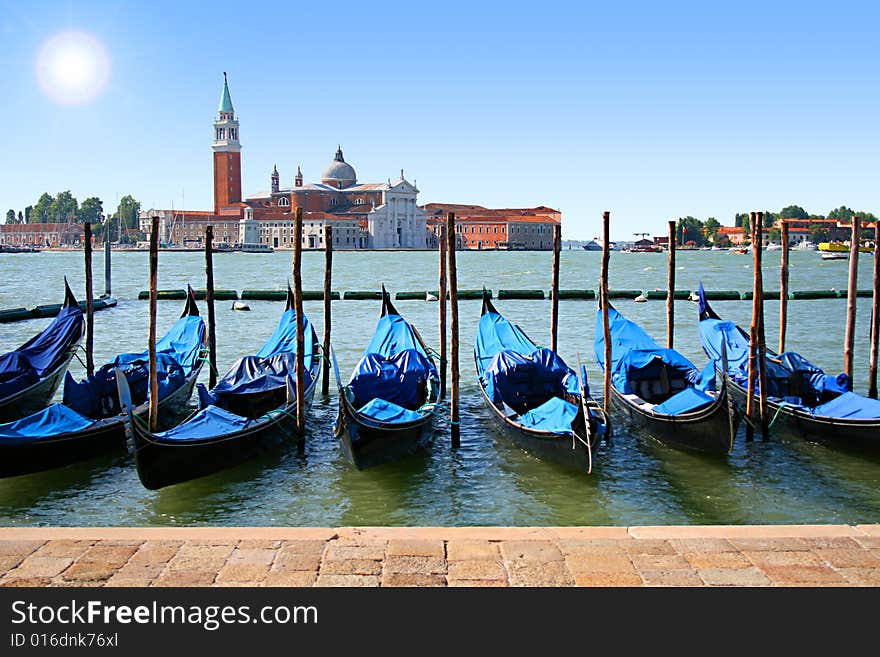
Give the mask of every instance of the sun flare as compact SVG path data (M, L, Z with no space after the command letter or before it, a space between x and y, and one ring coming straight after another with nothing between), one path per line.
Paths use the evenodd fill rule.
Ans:
M42 90L53 100L62 104L85 104L96 98L104 89L108 80L110 66L109 57L104 47L93 35L80 31L73 30L59 33L52 36L43 44L37 57L36 66L37 77Z

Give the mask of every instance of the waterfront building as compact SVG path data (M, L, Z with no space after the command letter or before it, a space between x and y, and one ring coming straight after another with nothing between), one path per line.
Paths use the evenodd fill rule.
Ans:
M24 224L0 224L0 245L11 246L58 247L81 245L83 237L83 225L74 223L28 223Z
M441 226L445 224L448 212L455 212L456 238L457 248L480 250L494 249L509 250L551 250L553 242L553 226L561 223L561 212L545 206L530 208L510 208L494 209L473 205L429 203L425 207L431 246L435 248L439 239Z

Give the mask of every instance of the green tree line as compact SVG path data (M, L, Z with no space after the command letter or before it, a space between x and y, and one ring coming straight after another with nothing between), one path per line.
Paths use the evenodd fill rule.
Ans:
M122 231L138 228L138 214L142 205L130 195L126 195L120 199L115 212L105 213L103 201L98 197L88 197L80 203L70 190L65 190L53 196L44 192L33 205L29 205L17 212L11 208L6 212L6 224L68 223L77 223L92 222L96 236L100 236L108 230L113 240Z

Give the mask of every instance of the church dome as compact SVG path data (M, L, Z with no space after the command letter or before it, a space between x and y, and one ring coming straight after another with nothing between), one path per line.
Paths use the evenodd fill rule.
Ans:
M336 187L345 187L354 184L357 180L355 171L352 166L344 161L343 154L340 146L336 152L334 159L322 172L322 182Z

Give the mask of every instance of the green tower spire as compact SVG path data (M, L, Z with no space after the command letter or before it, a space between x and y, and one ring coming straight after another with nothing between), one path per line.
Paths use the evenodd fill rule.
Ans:
M218 111L226 113L233 113L234 111L228 86L226 71L224 73L224 84Z

